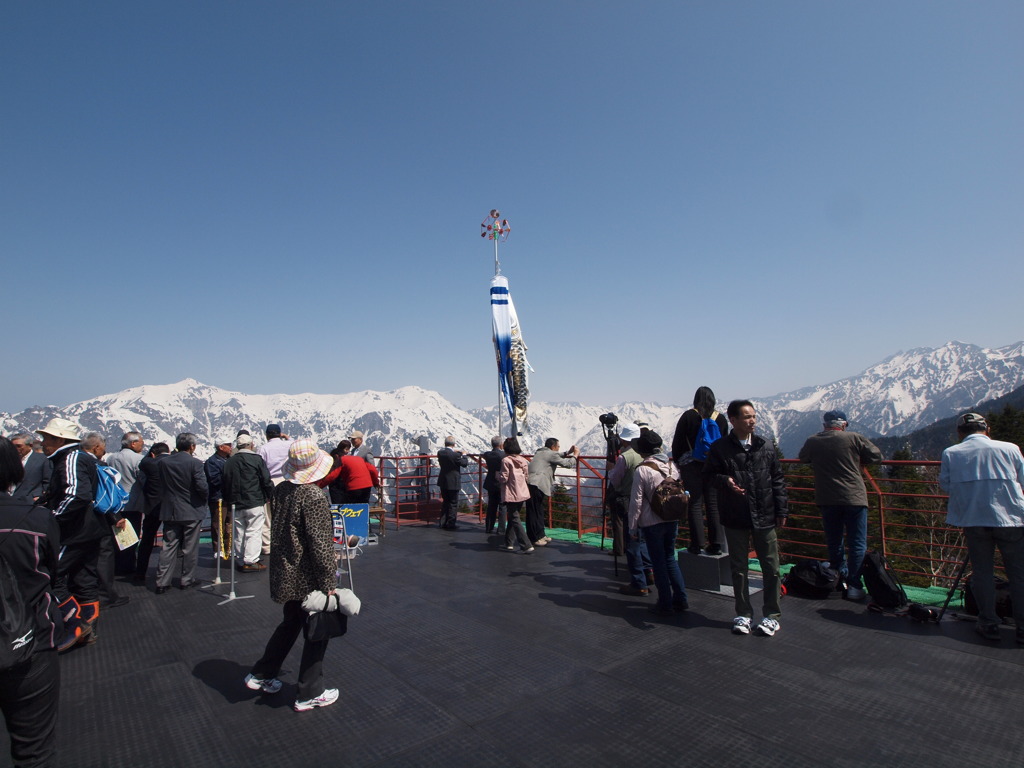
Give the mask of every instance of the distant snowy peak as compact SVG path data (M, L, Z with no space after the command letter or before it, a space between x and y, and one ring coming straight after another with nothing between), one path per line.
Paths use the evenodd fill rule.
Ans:
M70 418L86 429L103 432L115 440L125 431L140 430L148 442L171 441L181 431L195 432L202 441L202 452L211 450L215 437L234 436L239 428L247 428L259 440L267 423L279 423L288 435L312 438L324 447L332 446L355 430L361 430L377 455L417 455L423 445L431 454L449 434L468 452L486 451L499 426L497 406L465 412L436 392L410 385L389 392L365 391L343 394L250 394L222 389L188 378L172 384L138 386L63 407L35 407L16 414L0 414L0 428L5 433L34 430L55 416ZM846 411L854 428L871 436L907 433L962 410L1006 394L1024 385L1024 341L995 350L958 342L950 342L936 349L921 348L895 354L854 377L756 400L760 433L777 438L785 454L793 456L807 436L820 429L821 413L835 407ZM670 443L678 419L687 406L632 401L610 406L590 406L575 402L550 403L532 402L521 442L524 452L534 452L549 437L556 437L566 449L575 442L585 454L604 455L606 443L598 417L612 411L621 422L643 420ZM507 416L502 419L503 433L508 434Z
M953 341L935 349L923 348L897 353L857 375L824 386L809 387L759 400L761 407L769 412L773 430L781 442L793 429L806 430L806 414L817 414L835 408L843 409L859 430L876 435L903 434L948 416L957 411L1000 396L1024 385L1024 341L997 349L986 349L976 345Z

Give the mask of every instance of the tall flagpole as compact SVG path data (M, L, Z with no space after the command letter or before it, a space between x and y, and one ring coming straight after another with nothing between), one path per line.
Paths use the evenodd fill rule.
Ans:
M499 209L492 209L481 224L481 237L488 238L493 241L494 247L495 277L501 275L499 256L499 242L507 239L511 229L507 219L502 220ZM502 382L499 379L497 404L498 424L498 432L499 436L503 434L503 410L505 406ZM516 435L516 424L515 419L513 415L512 422L511 437Z

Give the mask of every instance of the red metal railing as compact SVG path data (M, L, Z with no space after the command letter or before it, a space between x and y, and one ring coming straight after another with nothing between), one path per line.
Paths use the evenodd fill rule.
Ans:
M938 461L885 461L865 474L869 498L869 549L880 549L900 573L919 585L946 585L951 581L965 553L961 531L945 525L946 495L937 487ZM575 530L579 534L606 534L609 529L604 512L604 456L583 456L573 469L557 469L555 491L547 507L547 527ZM398 526L408 522L437 521L441 502L436 488L437 462L430 456L381 457L378 462L389 503L390 518ZM780 532L779 541L784 560L812 557L828 559L820 519L814 500L813 479L809 466L794 460L782 460L790 499L789 525ZM468 455L471 464L462 473L463 491L461 513L476 514L482 521L486 510L486 494L481 491L486 467L481 455ZM680 548L689 543L688 526L680 524Z

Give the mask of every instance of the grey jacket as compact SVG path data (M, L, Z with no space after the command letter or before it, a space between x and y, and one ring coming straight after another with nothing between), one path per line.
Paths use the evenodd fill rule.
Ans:
M551 497L555 467L571 468L575 466L575 457L564 457L555 451L545 447L539 450L530 462L528 476L529 485L536 487L547 496Z
M176 522L190 522L203 520L208 511L207 506L208 487L203 462L187 452L180 452L168 456L157 463L162 493L159 515L160 520Z
M32 452L25 463L25 472L24 479L14 490L11 495L14 499L25 499L32 501L44 493L49 483L52 470L52 464L42 453Z
M125 512L142 511L143 507L143 497L142 486L137 482L139 473L139 466L143 458L143 454L135 451L130 448L126 447L118 451L105 455L104 460L108 465L120 473L121 478L120 485L129 494L129 498L124 509Z
M799 453L799 460L811 464L814 472L816 503L820 506L867 506L868 502L862 466L881 461L881 452L871 441L859 434L847 431L827 429L808 438Z

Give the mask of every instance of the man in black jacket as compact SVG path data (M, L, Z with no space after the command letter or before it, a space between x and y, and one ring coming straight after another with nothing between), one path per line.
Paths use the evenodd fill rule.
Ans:
M64 651L91 636L93 623L99 615L98 562L101 538L111 535L109 527L93 508L97 478L97 460L94 455L80 449L80 439L77 425L65 419L55 418L37 432L41 435L44 452L52 466L51 482L38 503L53 512L60 529L60 552L54 589L64 622L65 634L57 649Z
M23 623L16 623L19 616L4 616L4 631L12 630L11 644L6 650L31 655L0 669L0 707L9 735L12 766L47 766L55 764L56 733L60 687L60 671L55 648L63 633L59 608L52 592L58 563L59 527L52 514L45 507L34 505L32 499L12 497L0 491L0 549L9 572L5 574L4 591L17 590L27 613ZM12 442L0 436L0 490L22 483L24 476L23 462Z
M501 447L503 441L501 437L496 436L491 439L491 450L484 453L483 458L486 463L487 471L483 483L483 487L487 492L488 502L485 525L486 533L493 534L496 521L498 526L497 535L504 535L506 522L504 504L501 503L501 491L495 474L500 471L505 454Z
M153 445L147 455L139 464L138 482L142 484L143 504L144 514L135 573L132 583L145 584L150 559L155 543L155 539L160 527L160 502L163 494L158 465L159 461L166 459L170 452L169 446L162 441Z
M442 506L440 522L440 528L447 530L456 530L457 510L458 500L461 487L461 468L468 465L468 458L460 452L454 450L456 442L454 436L447 436L445 440L445 446L438 452L439 472L437 481L442 497Z
M223 467L222 482L223 501L226 512L232 517L234 542L233 547L237 561L236 567L242 571L262 571L267 567L260 563L262 536L266 504L273 494L274 486L265 462L254 450L251 435L241 433L236 440L237 452L228 459Z
M735 400L729 404L727 414L733 431L712 444L705 465L705 477L718 493L709 494L708 503L715 506L725 533L735 598L736 615L731 631L736 634L751 634L753 616L749 593L747 556L752 542L761 566L764 583L763 619L755 628L761 635L772 636L779 630L780 594L779 556L776 528L784 525L788 514L787 497L784 478L774 446L763 438L753 434L756 418L754 406L749 400Z

